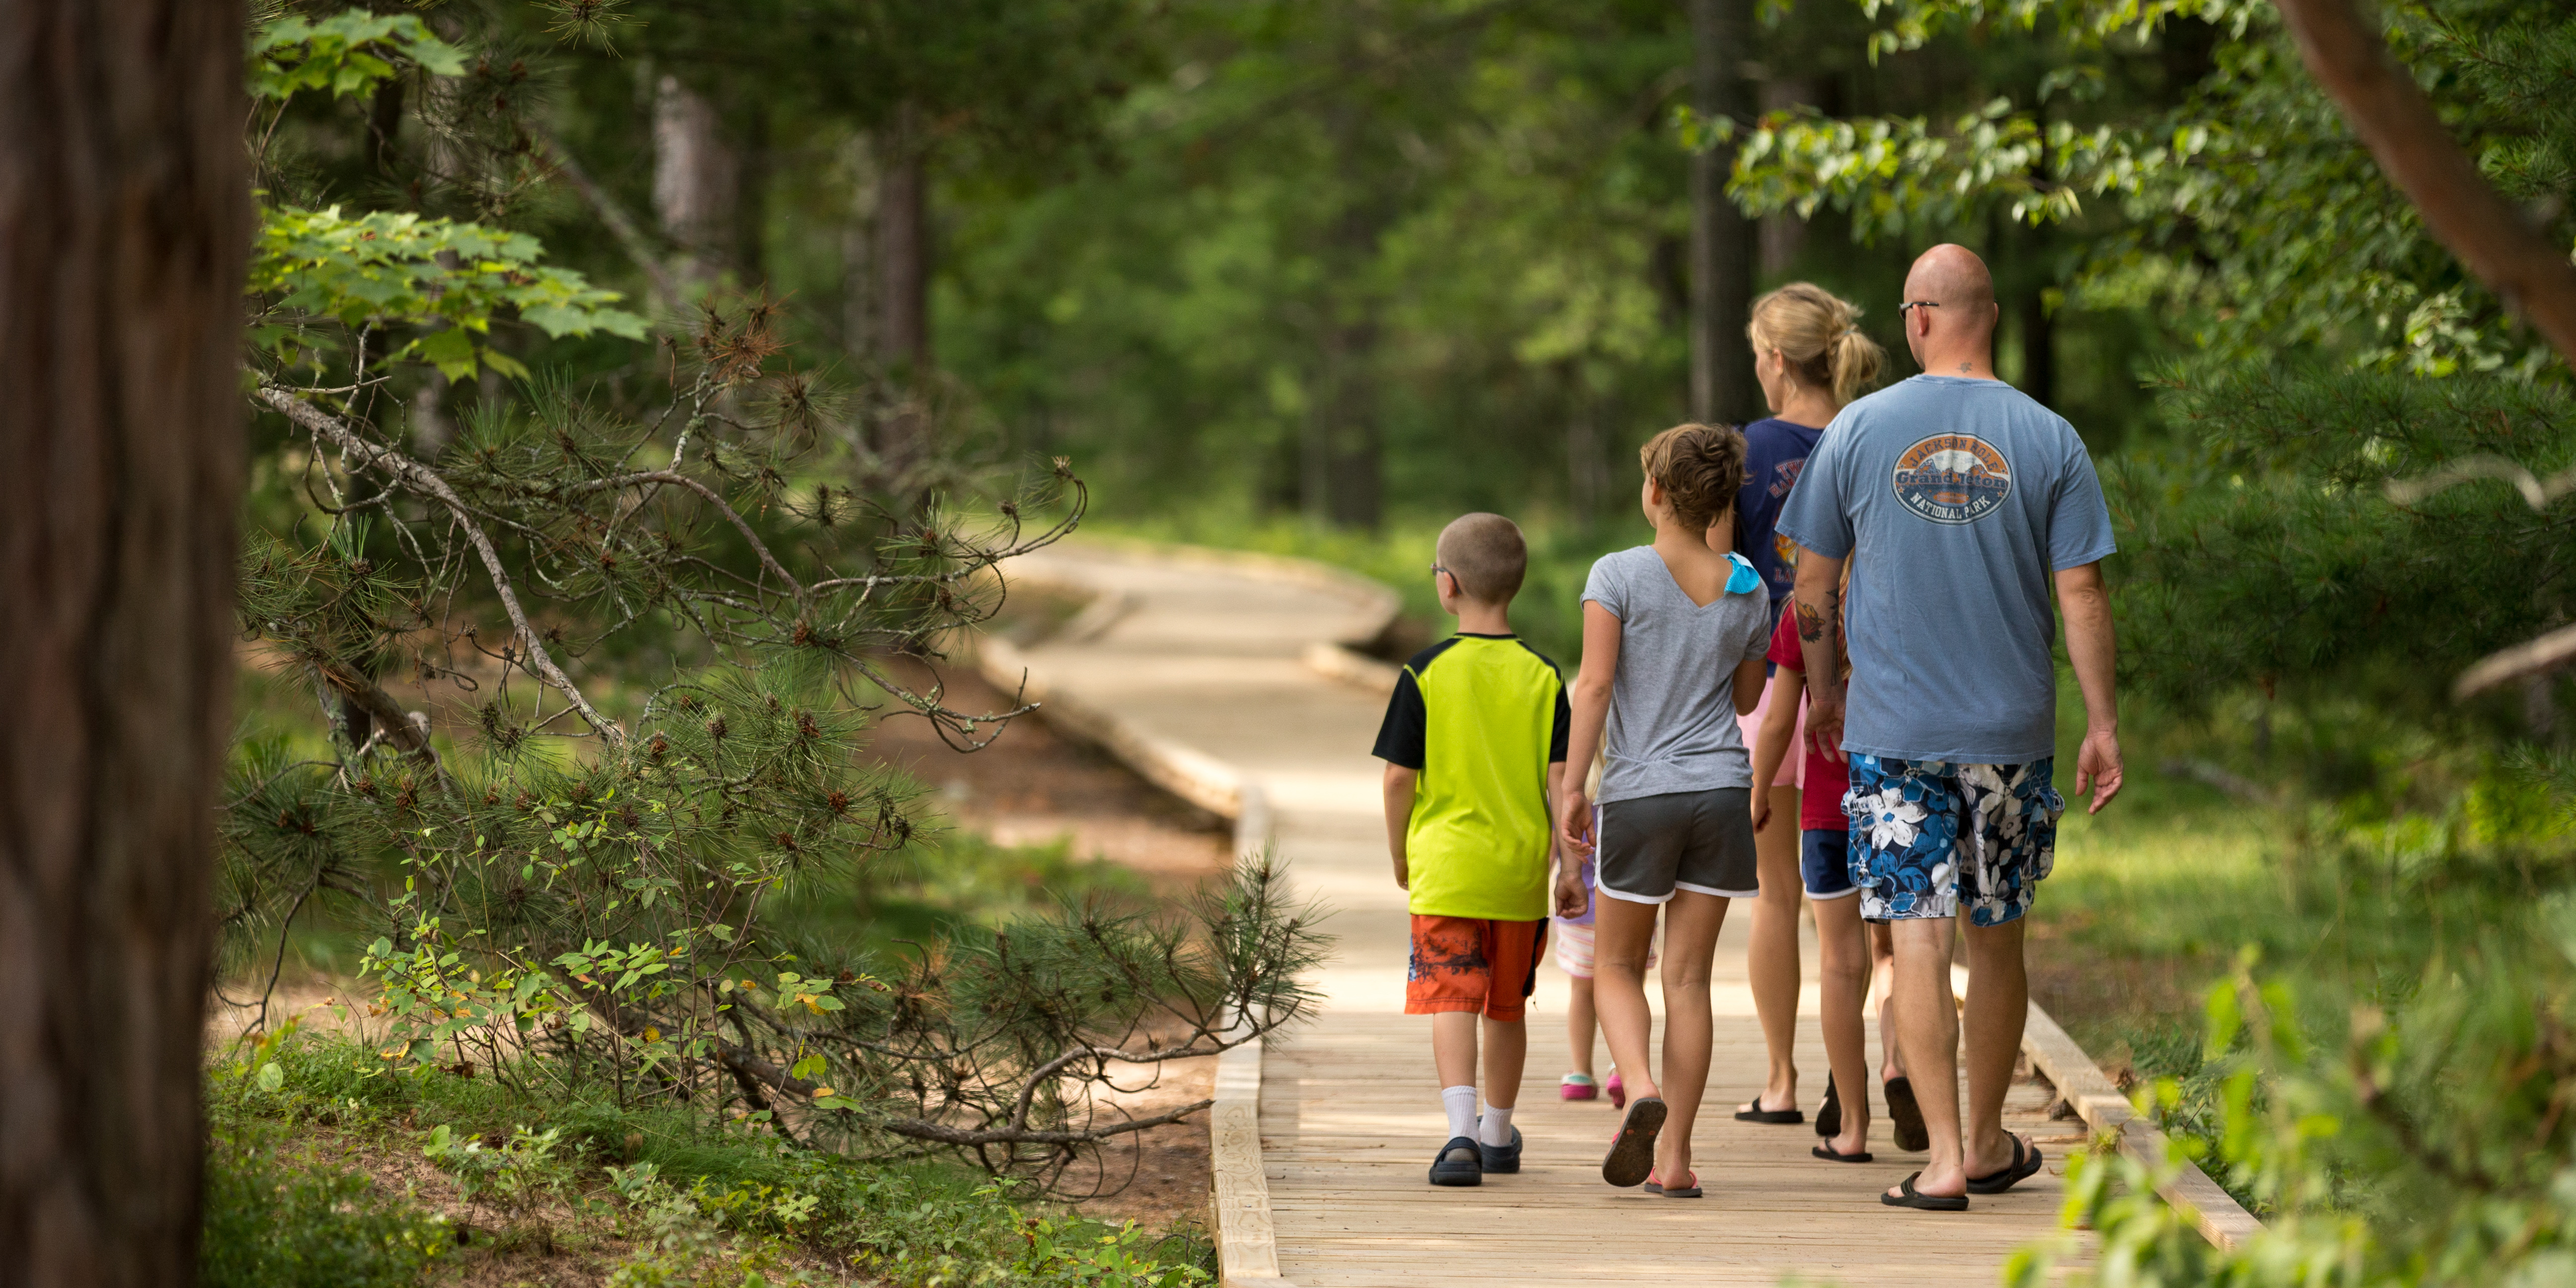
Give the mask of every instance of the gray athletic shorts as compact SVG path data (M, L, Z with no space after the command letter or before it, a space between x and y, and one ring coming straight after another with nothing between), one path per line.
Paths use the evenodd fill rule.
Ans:
M1597 829L1597 886L1604 895L1635 903L1662 904L1680 890L1731 898L1752 898L1758 894L1758 871L1748 788L1738 787L1647 796L1602 804Z

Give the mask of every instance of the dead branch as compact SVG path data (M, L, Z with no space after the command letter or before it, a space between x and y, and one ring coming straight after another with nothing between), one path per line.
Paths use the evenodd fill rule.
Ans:
M2364 22L2350 0L2275 0L2314 78L2327 90L2386 175L2420 211L2429 230L2516 313L2529 319L2569 363L2576 364L2576 270L2563 247L2553 246L2489 182L2441 122L2430 99L2392 58L2380 34Z
M627 740L623 728L601 716L553 660L523 610L511 580L489 538L473 512L439 474L400 452L369 442L341 420L309 402L287 387L263 380L260 397L299 426L334 445L365 467L398 479L444 506L475 548L510 619L530 669L549 686L557 690L608 743L621 749Z
M685 297L676 278L629 215L585 171L550 130L531 128L541 158L551 165L553 172L567 181L612 234L631 259L646 273L650 286L652 312L676 310Z
M1072 1145L1095 1143L1121 1135L1181 1121L1189 1115L1213 1106L1213 1099L1199 1101L1153 1117L1129 1120L1111 1126L1073 1130L1040 1130L1016 1126L969 1130L936 1123L899 1120L883 1124L884 1130L900 1137L966 1147L1003 1144Z

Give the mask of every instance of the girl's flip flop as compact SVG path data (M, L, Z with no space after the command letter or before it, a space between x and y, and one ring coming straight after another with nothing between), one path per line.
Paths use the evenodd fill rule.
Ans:
M1643 1188L1646 1192L1668 1198L1699 1198L1704 1196L1694 1171L1689 1174L1687 1184L1682 1187L1665 1187L1650 1175Z
M1927 1151L1931 1139L1907 1077L1901 1076L1884 1081L1883 1090L1898 1149L1909 1152Z
M1749 1108L1736 1111L1734 1115L1735 1120L1765 1125L1796 1125L1806 1122L1803 1112L1794 1108L1775 1110L1763 1108L1758 1095Z
M1905 1178L1899 1185L1901 1196L1881 1192L1880 1199L1884 1205L1930 1211L1954 1212L1968 1210L1969 1200L1964 1196L1953 1197L1924 1195L1917 1190L1915 1184L1922 1172L1918 1171Z
M1829 1143L1821 1143L1812 1148L1811 1153L1816 1158L1839 1163L1869 1163L1874 1161L1872 1153L1865 1150L1849 1154L1840 1153L1834 1150Z
M1639 1097L1630 1105L1602 1165L1602 1176L1605 1182L1619 1188L1636 1186L1652 1176L1655 1141L1666 1118L1667 1106L1660 1097Z

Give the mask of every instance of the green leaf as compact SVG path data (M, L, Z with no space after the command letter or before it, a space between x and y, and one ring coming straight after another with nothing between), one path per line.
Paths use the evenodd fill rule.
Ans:
M274 1093L282 1089L285 1079L283 1068L274 1060L261 1065L256 1074L256 1082L261 1091Z

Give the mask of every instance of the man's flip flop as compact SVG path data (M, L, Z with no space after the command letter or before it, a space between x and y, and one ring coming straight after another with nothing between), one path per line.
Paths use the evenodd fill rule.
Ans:
M1627 1109L1621 1125L1603 1162L1601 1172L1605 1182L1619 1188L1636 1186L1652 1176L1654 1144L1667 1115L1667 1106L1660 1097L1638 1097Z
M1953 1197L1925 1195L1918 1192L1915 1183L1922 1173L1918 1171L1905 1178L1900 1184L1901 1196L1881 1193L1880 1200L1884 1205L1930 1211L1966 1211L1970 1201L1964 1196Z
M1689 1174L1688 1183L1683 1187L1665 1187L1650 1175L1643 1187L1646 1192L1668 1198L1699 1198L1704 1196L1694 1171Z
M2043 1157L2036 1145L2025 1148L2022 1138L2016 1135L2010 1137L2014 1151L2014 1162L2005 1168L1984 1177L1970 1177L1966 1183L1968 1191L1973 1194L1987 1195L1998 1194L2008 1191L2021 1181L2037 1173L2043 1165Z
M1796 1125L1806 1122L1804 1114L1795 1108L1778 1110L1764 1109L1758 1096L1749 1108L1736 1111L1734 1115L1735 1120L1765 1125Z
M1829 1072L1822 1102L1814 1121L1816 1135L1822 1138L1829 1138L1839 1135L1841 1131L1841 1118L1837 1087Z
M1922 1152L1929 1149L1929 1134L1908 1078L1900 1076L1885 1081L1883 1088L1897 1147L1908 1152Z
M1839 1163L1869 1163L1874 1161L1872 1154L1865 1150L1849 1154L1840 1153L1834 1150L1829 1143L1820 1143L1811 1149L1812 1155L1817 1158Z

